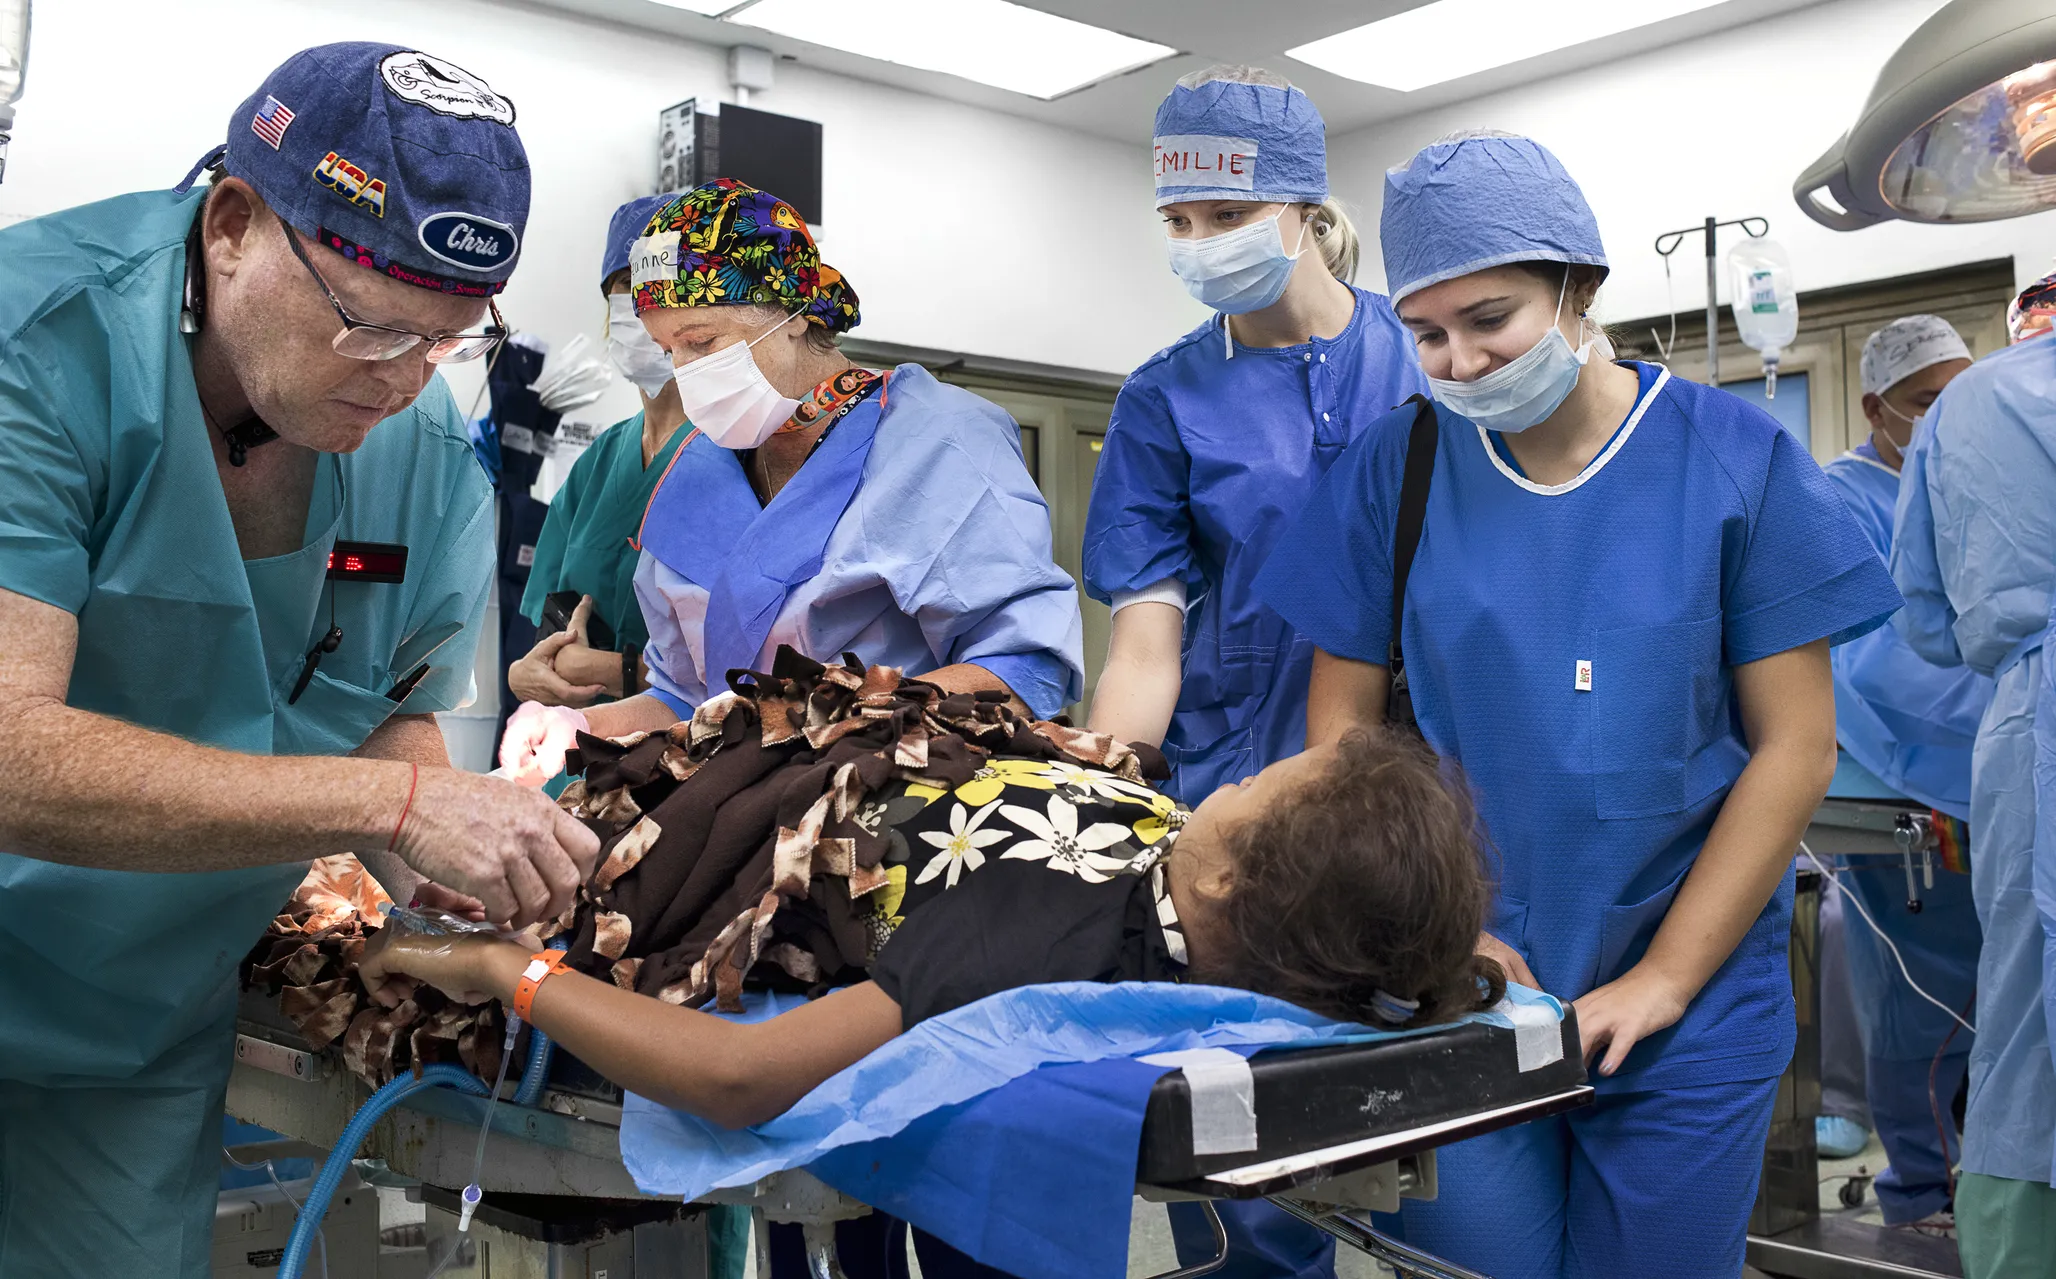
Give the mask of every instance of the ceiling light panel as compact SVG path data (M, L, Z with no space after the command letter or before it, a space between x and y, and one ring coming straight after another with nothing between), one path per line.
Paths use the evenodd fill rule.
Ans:
M731 24L763 29L780 35L899 65L948 74L1045 100L1175 54L1175 49L1000 0L760 0L730 17Z
M1709 8L1726 0L1439 0L1287 51L1288 56L1338 76L1399 91L1413 91Z

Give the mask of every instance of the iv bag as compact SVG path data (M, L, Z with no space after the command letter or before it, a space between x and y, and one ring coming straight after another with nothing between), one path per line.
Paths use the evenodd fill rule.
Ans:
M1742 342L1762 355L1766 398L1774 398L1780 353L1796 339L1798 314L1796 292L1789 258L1782 246L1763 238L1748 238L1731 249L1728 255L1731 290L1731 311Z
M13 105L19 98L25 81L30 22L30 0L0 0L0 180L4 180L8 146L13 123Z

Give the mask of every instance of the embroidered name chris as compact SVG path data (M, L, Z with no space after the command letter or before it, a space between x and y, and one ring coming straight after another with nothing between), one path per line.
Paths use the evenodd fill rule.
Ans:
M444 242L445 247L458 253L474 253L481 256L498 259L501 249L499 240L489 235L480 235L478 229L465 222L459 222L451 230Z
M432 215L422 220L419 227L419 238L424 248L439 260L472 270L491 270L513 259L517 238L511 227L476 215L452 212Z

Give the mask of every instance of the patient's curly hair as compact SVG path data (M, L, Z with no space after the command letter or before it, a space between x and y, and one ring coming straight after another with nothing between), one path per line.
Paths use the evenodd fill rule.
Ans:
M1464 780L1417 739L1382 729L1350 731L1332 763L1263 815L1232 826L1220 836L1233 860L1232 882L1217 917L1225 937L1196 979L1258 991L1340 1020L1415 1026L1447 1021L1494 1004L1504 995L1506 977L1497 963L1473 953L1492 896L1482 861L1486 842ZM1373 999L1378 990L1420 1005L1409 1017Z

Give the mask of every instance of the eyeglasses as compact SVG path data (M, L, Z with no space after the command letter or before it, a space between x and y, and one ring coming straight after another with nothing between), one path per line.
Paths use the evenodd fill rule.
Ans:
M424 334L363 321L349 313L305 253L293 228L281 220L289 247L320 288L344 326L331 341L334 351L348 358L369 361L391 360L415 348L418 344L427 343L426 360L432 364L468 362L490 352L507 339L508 331L494 301L487 299L492 325L483 333Z

